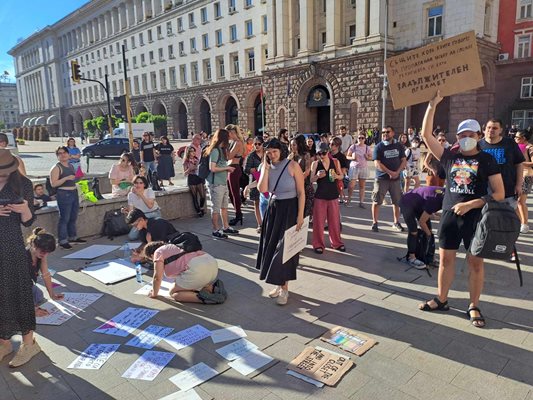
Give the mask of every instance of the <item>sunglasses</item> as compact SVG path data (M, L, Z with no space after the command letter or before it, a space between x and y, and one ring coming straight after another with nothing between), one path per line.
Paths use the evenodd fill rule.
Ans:
M382 133L389 133L392 131L388 130L384 130L386 131L382 131Z
M135 181L134 184L144 184L144 182L142 181Z
M254 143L254 146L261 146L264 144L262 143Z
M328 154L328 152L318 152L316 153L320 156L324 156Z
M357 138L359 139L365 139L365 137L364 136L360 136L360 137Z

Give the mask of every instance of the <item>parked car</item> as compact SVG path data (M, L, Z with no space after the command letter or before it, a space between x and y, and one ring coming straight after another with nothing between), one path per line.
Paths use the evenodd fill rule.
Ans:
M97 143L91 144L83 148L82 155L87 156L91 158L98 156L102 157L111 156L119 156L123 153L129 151L129 138L109 138L98 141Z

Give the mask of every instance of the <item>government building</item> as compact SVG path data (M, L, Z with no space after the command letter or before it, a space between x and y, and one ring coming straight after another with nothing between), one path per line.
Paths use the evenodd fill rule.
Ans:
M452 131L460 120L473 117L484 121L495 112L495 65L499 52L497 41L499 0L447 0L433 1L411 0L145 0L93 0L54 24L35 33L12 48L9 53L14 57L21 117L25 125L48 125L51 132L81 132L84 120L107 114L106 93L98 82L72 83L70 61L78 60L83 77L103 82L107 74L112 98L124 93L124 67L130 81L132 115L145 111L167 115L167 131L177 135L214 129L235 122L251 133L272 132L284 127L293 132L320 132L337 131L342 124L351 129L380 127L384 111L385 123L395 126L398 132L410 124L420 127L426 104L395 110L384 86L384 58L417 47L471 30L477 35L485 87L447 98L436 116L436 123ZM383 93L386 97L384 110L382 106Z

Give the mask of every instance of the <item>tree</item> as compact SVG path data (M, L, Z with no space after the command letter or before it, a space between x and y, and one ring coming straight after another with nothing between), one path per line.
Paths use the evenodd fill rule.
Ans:
M89 132L94 132L97 128L95 123L95 119L88 119L84 121L83 120L83 124L84 130L85 130Z
M0 121L0 129L4 129L5 128L5 124L4 121Z
M147 123L151 122L152 114L148 112L140 112L135 118L135 122L138 123Z
M155 130L156 129L160 129L166 127L167 121L167 116L165 115L152 115L150 123L151 121L154 125Z

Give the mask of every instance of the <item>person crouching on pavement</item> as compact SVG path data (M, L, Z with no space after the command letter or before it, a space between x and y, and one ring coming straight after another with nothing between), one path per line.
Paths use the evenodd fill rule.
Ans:
M200 291L206 291L213 294L213 285L217 281L218 271L218 264L216 259L209 254L203 251L196 251L184 254L175 260L165 264L165 260L173 256L183 254L184 250L173 244L166 243L162 241L149 242L144 249L144 256L149 259L153 260L154 266L154 274L153 278L152 289L149 293L149 297L154 298L158 298L158 294L160 289L163 276L176 280L169 293L173 299L180 302L199 303L204 303L198 295Z

